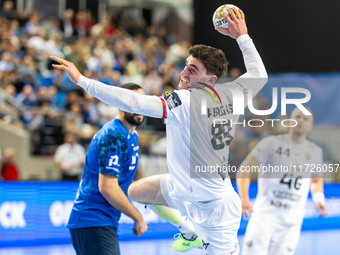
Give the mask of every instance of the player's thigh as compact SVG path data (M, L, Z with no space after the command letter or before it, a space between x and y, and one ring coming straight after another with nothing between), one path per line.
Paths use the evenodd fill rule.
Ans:
M271 243L269 251L269 255L290 255L294 254L298 243L301 231L301 226L299 225L289 226L291 227L284 226L280 226L280 228L277 228L273 237L272 243Z
M239 246L237 237L237 233L240 225L241 215L241 204L238 196L235 192L229 199L222 203L214 202L216 206L211 207L211 204L204 204L203 207L198 204L188 204L187 207L188 216L191 220L195 229L195 231L201 241L204 250L206 254L213 255L235 254L236 255L239 253Z
M165 205L167 206L166 200L164 198L162 194L161 187L161 180L164 175L165 174L161 174L159 175L155 175L144 178L132 183L129 188L128 190L128 194L131 199L144 204L156 204Z
M109 226L103 227L93 227L74 229L70 230L72 238L72 242L77 255L90 255L94 254L109 255L119 255L120 253L117 231L115 227Z
M263 217L259 216L253 215L249 221L246 230L242 247L242 255L269 255L269 249L274 229L273 224L265 220Z

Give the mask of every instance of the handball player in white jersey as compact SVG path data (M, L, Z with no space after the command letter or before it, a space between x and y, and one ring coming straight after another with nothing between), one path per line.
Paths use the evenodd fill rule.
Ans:
M227 173L217 172L194 173L195 166L226 166L228 161L229 145L235 133L229 122L212 126L215 119L226 119L237 121L238 117L233 114L233 96L232 91L238 90L242 97L246 98L249 92L254 96L267 82L267 74L262 61L251 39L248 34L243 12L235 8L228 8L231 18L221 13L230 25L228 29L217 28L221 32L236 40L242 52L247 72L234 81L214 87L216 81L226 73L228 63L222 51L205 45L196 45L190 48L185 68L182 72L178 90L164 94L160 97L154 96L143 96L124 89L106 85L97 81L83 77L72 63L53 56L51 58L61 64L53 67L65 70L72 81L83 88L88 93L96 97L105 103L116 107L124 111L157 118L165 118L167 133L167 159L169 174L151 176L140 180L131 185L128 194L133 200L147 204L150 209L179 228L181 232L179 241L173 246L176 250L183 251L191 247L202 246L206 254L228 254L237 255L239 251L237 236L241 215L241 202L231 183ZM205 114L202 114L202 104L205 100Z
M326 214L325 200L323 190L323 180L322 175L313 175L305 170L305 164L323 164L322 151L320 147L306 139L307 133L312 130L313 122L313 115L305 115L297 108L291 113L291 119L295 119L298 125L290 128L289 133L275 136L270 136L260 141L241 164L237 176L237 184L242 203L242 214L245 216L251 216L247 227L243 245L242 255L290 255L294 254L299 238L307 200L309 191L311 189L313 200L322 217ZM248 192L250 181L248 173L252 166L265 166L269 169L278 166L293 166L291 171L271 172L264 173L259 170L258 187L258 193L253 207L249 199ZM293 170L296 165L296 171Z

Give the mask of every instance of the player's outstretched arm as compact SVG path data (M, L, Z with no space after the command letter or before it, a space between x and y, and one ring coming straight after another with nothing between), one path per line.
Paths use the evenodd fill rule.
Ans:
M249 198L249 188L251 181L250 171L247 171L257 166L259 166L259 162L253 157L251 153L250 152L241 164L237 172L236 179L238 191L241 199L242 207L242 215L245 217L250 217L252 212L253 212L252 205Z
M133 206L123 191L120 187L118 183L118 177L103 174L99 173L98 186L100 192L111 205L135 221L134 234L139 237L145 233L148 227L139 211Z
M323 188L323 178L319 177L320 178L312 178L311 181L311 191L313 200L317 209L320 213L320 215L318 216L322 217L326 215L327 211L327 209L325 205L325 200Z
M59 69L64 70L68 75L71 81L76 84L80 86L89 94L97 98L101 101L107 104L115 107L127 112L134 113L157 118L163 118L163 106L162 102L160 98L156 96L151 96L141 95L130 90L108 85L82 76L74 64L61 58L55 56L51 56L50 59L57 61L59 65L54 64L53 67Z

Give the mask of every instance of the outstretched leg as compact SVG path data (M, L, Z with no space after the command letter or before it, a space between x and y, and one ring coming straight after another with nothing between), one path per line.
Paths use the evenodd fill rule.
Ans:
M195 247L201 247L200 241L195 233L192 223L186 216L183 216L179 210L185 211L185 207L183 201L176 201L176 203L167 204L172 201L168 194L171 190L172 187L169 176L157 175L144 178L132 183L128 191L128 194L130 198L140 203L146 204L149 209L150 209L162 218L178 228L181 233L178 235L179 239L173 243L173 248L178 251L183 251ZM164 176L162 188L161 187L161 181ZM163 188L164 195L168 197L165 199L162 193Z

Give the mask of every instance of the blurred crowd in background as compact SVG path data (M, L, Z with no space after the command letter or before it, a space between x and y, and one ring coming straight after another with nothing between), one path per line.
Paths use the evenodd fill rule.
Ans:
M53 55L64 58L74 63L83 75L113 86L120 86L125 83L133 82L142 86L147 94L160 96L163 92L176 90L191 42L182 41L174 34L168 34L166 29L147 24L143 17L136 18L128 9L119 8L113 13L103 16L97 24L89 10L76 13L70 8L65 11L62 19L40 19L40 14L36 9L29 13L24 10L15 12L12 1L5 1L0 13L0 121L31 131L31 153L35 155L54 155L58 146L64 142L65 134L70 133L78 137L78 141L86 148L92 137L101 126L118 114L118 110L101 102L85 93L70 81L65 72L53 68L49 56ZM141 153L165 155L165 129L164 120L147 118L139 130ZM262 128L245 128L239 125L236 136L231 144L231 158L242 160L257 141L269 134L283 132L284 130L273 129L266 125ZM268 104L264 97L260 97L254 105L259 109L269 109ZM237 68L228 73L228 77L237 77L241 74Z

